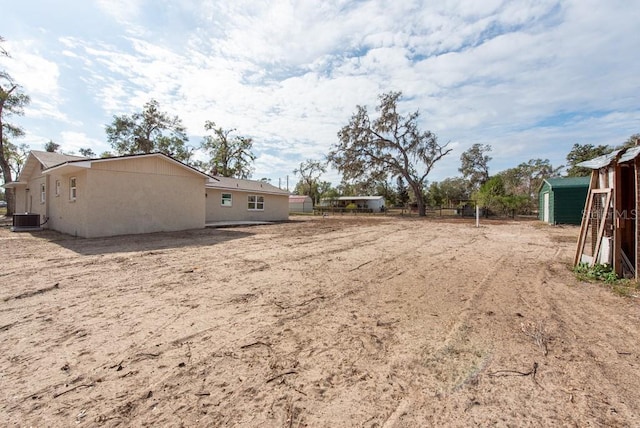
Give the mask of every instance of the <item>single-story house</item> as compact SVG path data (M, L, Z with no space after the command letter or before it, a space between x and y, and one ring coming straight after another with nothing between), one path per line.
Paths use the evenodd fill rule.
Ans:
M640 146L617 150L577 165L592 169L588 194L585 201L580 233L574 264L587 263L592 266L596 264L610 264L618 275L638 279L640 258L640 204Z
M544 179L539 189L539 219L550 224L569 224L580 225L582 218L582 212L584 208L584 203L589 189L590 177L560 177Z
M313 212L313 201L311 197L306 195L289 195L289 213L309 213Z
M384 205L385 201L383 196L341 196L343 197L331 198L323 198L320 203L321 206L339 208L343 209L351 206L361 210L369 210L372 212L384 212Z
M210 176L161 153L144 154L95 159L38 151L31 151L17 180L3 185L16 191L16 213L25 212L39 215L42 227L81 237L96 237L204 228L207 222L227 220L237 221L257 219L267 221L288 219L288 193L274 188L285 195L274 198L273 186L264 183L262 188L257 182ZM212 201L217 198L218 206Z
M44 227L80 237L94 237L192 229L205 227L205 209L204 188L209 176L170 157L159 153L95 159L72 157L55 153L31 151L17 181L6 186L16 189L16 212L22 211L39 214Z
M206 223L225 221L283 221L288 219L289 211L289 192L263 181L245 180L220 176L216 176L209 179L206 184Z

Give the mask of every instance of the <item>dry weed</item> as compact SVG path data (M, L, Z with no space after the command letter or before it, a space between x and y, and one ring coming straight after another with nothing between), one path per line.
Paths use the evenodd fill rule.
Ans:
M543 321L535 323L531 321L521 323L521 329L524 334L529 337L533 339L535 344L540 348L545 356L548 354L548 347L549 335L547 330Z

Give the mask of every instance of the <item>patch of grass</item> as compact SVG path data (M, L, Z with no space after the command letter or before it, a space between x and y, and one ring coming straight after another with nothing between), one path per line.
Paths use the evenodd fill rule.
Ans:
M596 264L592 267L587 263L580 263L573 269L578 279L585 281L602 281L609 284L615 283L618 279L618 278L612 267L608 264Z
M577 278L582 281L595 282L602 282L607 285L616 294L623 297L631 297L635 296L640 284L631 280L623 278L619 278L613 269L609 264L598 264L591 266L587 263L581 263L573 269L573 270Z

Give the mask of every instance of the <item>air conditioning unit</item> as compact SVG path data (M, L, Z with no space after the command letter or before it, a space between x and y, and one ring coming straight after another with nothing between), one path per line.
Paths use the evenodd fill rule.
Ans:
M26 231L41 230L40 223L40 214L30 213L19 213L17 214L13 214L13 225L11 230L15 232L22 231Z

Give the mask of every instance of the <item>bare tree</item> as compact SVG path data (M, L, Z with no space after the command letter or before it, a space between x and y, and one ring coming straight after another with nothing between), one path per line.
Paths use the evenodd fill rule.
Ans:
M301 179L296 186L296 190L298 194L308 195L313 199L314 203L318 203L321 192L319 186L320 184L319 179L322 174L326 172L326 166L322 162L309 159L300 163L300 167L293 171L295 175L299 175Z
M420 131L418 127L419 111L403 116L397 112L397 105L402 92L390 92L379 96L380 104L376 109L380 116L372 121L366 107L358 106L349 123L338 132L339 142L328 155L329 160L344 176L346 180L363 179L370 176L401 177L406 181L415 196L420 216L426 216L426 196L424 190L427 177L437 162L452 151L446 145L440 145L435 134L429 131Z

